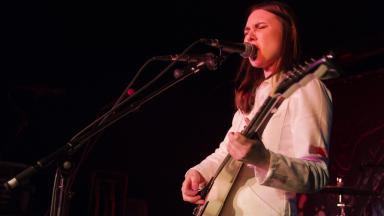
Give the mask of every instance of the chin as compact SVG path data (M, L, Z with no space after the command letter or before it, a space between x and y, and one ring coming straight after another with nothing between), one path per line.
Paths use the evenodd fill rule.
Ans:
M257 68L263 68L263 65L261 61L257 60L255 60L249 59L250 64L254 67Z

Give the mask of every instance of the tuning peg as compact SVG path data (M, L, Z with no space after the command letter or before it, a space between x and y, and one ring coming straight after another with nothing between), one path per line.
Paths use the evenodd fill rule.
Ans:
M287 71L286 73L289 78L293 78L291 77L295 76L295 73L292 72L294 71L289 70L291 71Z
M326 56L327 59L334 59L335 58L335 54L331 51L332 52L329 52Z
M293 72L296 74L302 74L302 71L298 69L295 67L294 69L293 67Z
M299 68L302 70L306 70L306 67L302 65L299 65Z

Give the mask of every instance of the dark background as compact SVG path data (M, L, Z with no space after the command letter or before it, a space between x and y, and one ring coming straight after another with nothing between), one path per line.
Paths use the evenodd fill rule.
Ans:
M257 1L213 1L136 1L119 1L45 2L10 3L6 8L3 36L4 66L3 72L6 82L4 93L5 108L3 128L7 128L7 141L1 143L0 160L29 165L63 145L77 132L106 110L121 93L143 63L153 56L179 53L198 38L217 38L241 43L248 7ZM90 215L96 208L96 200L101 200L98 207L108 209L110 203L117 202L117 209L125 208L137 215L144 211L151 215L189 215L193 206L182 202L180 189L185 171L202 159L218 145L229 127L234 110L232 98L233 94L233 79L240 56L231 56L218 70L202 72L179 84L106 130L98 139L79 170L73 189L75 195L71 204L71 215ZM299 19L299 28L305 58L318 57L330 50L337 51L345 73L340 79L326 82L334 95L335 103L335 118L333 140L332 162L340 159L337 145L345 152L345 141L357 141L359 136L373 128L381 128L384 119L382 114L383 72L383 11L376 1L336 2L325 0L321 1L287 1L295 10ZM55 165L32 177L30 185L34 187L30 203L32 215L43 215L49 207ZM156 63L147 68L135 87L139 87L161 71L164 64ZM335 162L332 169L332 178L341 175L347 178L352 174ZM127 206L109 198L120 196L127 198ZM193 51L202 53L213 50L201 45ZM112 179L113 183L97 184L99 179ZM81 156L77 154L73 158L77 165ZM95 191L103 187L98 198ZM357 137L345 138L355 132ZM117 191L112 192L111 185L115 185ZM360 132L357 127L367 128ZM378 143L383 144L381 135ZM126 185L126 190L118 189ZM4 174L3 179L11 177Z

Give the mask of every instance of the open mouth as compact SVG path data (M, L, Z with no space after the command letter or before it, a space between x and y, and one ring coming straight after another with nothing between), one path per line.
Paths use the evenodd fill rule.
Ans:
M255 59L256 61L257 56L257 52L258 52L256 49L256 53L249 58L254 61Z

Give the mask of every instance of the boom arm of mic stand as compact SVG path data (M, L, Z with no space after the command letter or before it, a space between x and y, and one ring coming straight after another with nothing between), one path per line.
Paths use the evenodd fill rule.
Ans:
M113 116L104 124L94 130L87 133L80 137L82 143L93 137L122 118L131 113L138 110L141 106L145 104L168 89L190 76L199 72L206 69L213 70L217 69L217 67L214 68L210 66L210 62L201 62L193 66L190 66L184 70L183 75L176 79L162 86L156 91L140 100L130 104L124 110L124 108L118 113ZM217 62L216 61L217 65L222 62L223 61ZM73 147L76 149L79 147L75 146Z
M4 183L4 187L9 190L14 189L42 169L47 167L61 157L67 156L75 152L86 144L88 140L104 131L108 127L130 113L140 108L144 104L171 87L181 81L193 74L198 72L204 69L215 70L218 64L216 60L212 62L200 62L194 67L188 68L182 76L167 85L162 86L159 90L146 97L139 102L131 103L127 110L117 111L125 105L133 97L125 98L122 94L118 99L112 108L102 116L98 118L74 136L68 143L52 153L38 161L33 165L27 168L8 181ZM71 196L67 193L68 183L67 174L63 173L64 169L68 170L71 165L65 161L62 165L58 165L55 176L54 189L51 202L50 216L60 216L68 214L68 208L66 208L66 196ZM176 62L173 62L156 77L158 77L165 73ZM194 45L200 41L198 41L189 46L183 53L187 52ZM145 85L147 86L151 84L158 79L155 79ZM153 60L153 58L140 69L140 71L144 68L146 64ZM128 86L127 89L131 86L135 78ZM69 164L68 168L66 164Z

